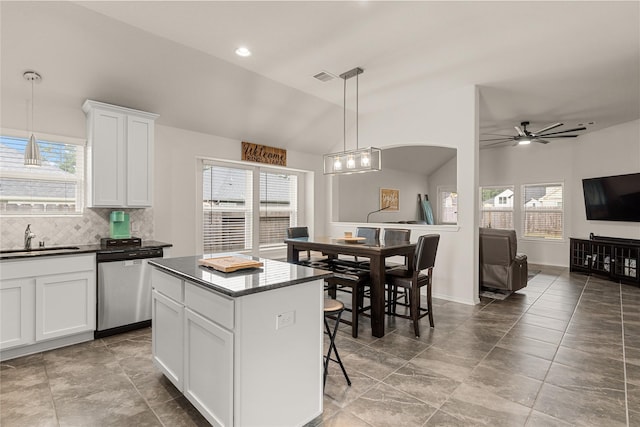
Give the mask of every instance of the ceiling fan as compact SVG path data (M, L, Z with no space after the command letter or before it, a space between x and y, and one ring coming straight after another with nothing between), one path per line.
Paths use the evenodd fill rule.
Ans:
M550 143L547 139L562 138L575 138L580 135L566 135L566 133L586 130L585 126L554 132L548 132L561 126L563 126L563 123L556 123L543 128L534 132L528 130L529 121L524 121L520 123L521 127L515 126L518 135L513 136L496 134L485 134L487 135L500 136L500 138L482 139L481 142L488 142L493 141L492 143L484 145L486 147L501 144L508 142L513 142L513 145L528 144L535 142L545 144Z

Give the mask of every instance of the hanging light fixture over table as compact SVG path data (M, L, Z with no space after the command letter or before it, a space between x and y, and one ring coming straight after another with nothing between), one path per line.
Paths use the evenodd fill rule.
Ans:
M339 75L343 80L343 114L344 118L343 141L343 151L335 153L326 154L323 156L324 164L324 174L348 174L381 170L381 150L373 147L359 148L358 133L358 87L359 75L365 71L362 68L358 67ZM346 148L346 81L355 76L356 78L356 149L347 151Z
M34 71L26 71L23 76L26 80L31 82L31 115L30 138L25 148L24 165L29 166L41 166L41 157L39 147L33 131L34 127L34 83L41 80L41 75Z

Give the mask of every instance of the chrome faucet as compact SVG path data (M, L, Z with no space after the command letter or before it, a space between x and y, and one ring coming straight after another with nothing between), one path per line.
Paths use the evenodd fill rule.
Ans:
M31 250L31 239L37 236L32 232L30 228L30 224L28 224L25 231L24 240L24 249L28 251L29 250Z

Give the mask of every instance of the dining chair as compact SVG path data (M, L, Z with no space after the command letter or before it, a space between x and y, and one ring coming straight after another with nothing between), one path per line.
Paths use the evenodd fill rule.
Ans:
M410 243L411 229L397 228L384 228L384 241L385 245L393 244L395 242L402 244ZM407 264L407 257L404 257L404 264L386 263L386 268L387 270L408 265ZM387 286L387 304L389 308L391 305L391 299L392 297L391 286ZM402 297L404 298L405 304L408 303L408 294L407 289L402 289L404 290Z
M340 317L339 321L346 324L351 325L353 338L357 338L358 334L359 315L371 309L371 305L365 306L364 303L366 287L370 285L371 280L369 270L346 264L333 260L329 260L327 268L335 274L325 279L326 289L330 298L335 299L339 299L337 293L339 291L351 294L351 308L345 307L345 310L351 312L351 321Z
M287 228L287 238L296 238L309 237L308 227L304 226L299 226L301 227L291 227ZM307 249L307 261L311 261L311 251Z
M368 243L370 242L374 244L379 242L380 236L380 228L370 227L356 227L356 237L362 237L366 238Z
M419 324L419 319L428 315L429 317L430 326L434 327L432 303L432 277L440 235L438 234L422 235L418 239L415 252L414 267L411 271L407 268L389 270L386 274L387 284L392 288L391 308L390 313L395 316L412 320L416 337L420 337ZM397 305L407 306L407 304L402 304L397 302L397 290L399 287L404 288L409 290L409 315L397 314ZM427 286L427 309L420 306L420 288ZM424 269L427 273L423 273Z

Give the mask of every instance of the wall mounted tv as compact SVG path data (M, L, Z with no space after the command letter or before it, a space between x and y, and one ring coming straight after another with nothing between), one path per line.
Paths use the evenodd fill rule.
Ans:
M621 221L636 222L640 222L640 173L593 178L583 179L583 189L587 220Z

